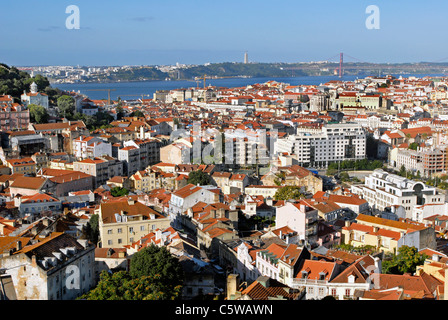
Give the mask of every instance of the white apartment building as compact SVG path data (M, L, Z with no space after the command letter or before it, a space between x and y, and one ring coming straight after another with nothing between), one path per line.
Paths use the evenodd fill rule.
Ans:
M237 130L225 130L225 149L221 151L225 154L225 163L228 164L248 165L255 164L265 164L269 163L269 153L270 149L266 131L262 130L251 131L247 130L235 129Z
M187 185L177 190L171 194L171 198L169 202L169 207L168 211L172 226L177 227L180 222L180 216L190 209L199 202L201 202L209 204L219 202L219 192L217 193L216 187L210 186L198 186L191 184L187 184ZM188 213L192 218L192 213L188 212Z
M73 154L76 158L81 159L103 156L107 155L108 156L112 156L112 147L111 143L109 143L101 139L96 137L91 137L81 136L73 140Z
M383 210L387 207L396 206L402 206L406 212L406 218L412 219L413 215L413 211L416 206L421 206L425 204L440 204L445 202L445 195L438 193L437 189L421 182L408 179L394 174L390 174L382 169L377 169L367 177L366 176L364 185L351 186L351 192L362 196L374 209Z
M277 229L287 226L297 232L300 240L305 240L311 244L317 241L317 236L318 212L319 211L307 205L305 201L303 201L293 203L291 202L286 202L284 206L277 208L275 224Z
M304 166L314 166L327 167L329 163L347 160L357 160L364 159L366 155L366 134L361 125L352 123L345 123L343 124L328 124L322 127L321 133L313 133L299 132L295 135L291 135L284 139L278 139L274 144L275 153L281 153L285 152L296 155L299 165Z
M136 172L135 170L145 170L149 166L158 163L160 159L160 150L158 140L152 139L136 139L123 142L124 147L133 147L137 149L136 153L138 154L138 158L135 165L135 169L133 168L128 174L130 175ZM126 160L126 152L122 159L118 160ZM133 167L132 165L128 167ZM120 157L120 150L119 155Z

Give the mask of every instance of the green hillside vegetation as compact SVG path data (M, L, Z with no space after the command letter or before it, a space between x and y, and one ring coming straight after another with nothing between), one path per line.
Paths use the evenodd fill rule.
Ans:
M8 95L12 96L15 100L15 102L20 102L20 97L24 91L29 92L30 90L30 86L34 81L37 85L39 93L40 92L46 93L49 97L50 104L55 104L56 99L61 95L61 91L57 89L51 87L48 79L40 75L36 75L35 77L31 77L27 72L18 70L16 67L0 63L0 95Z
M251 63L247 64L241 63L232 63L229 62L225 63L212 64L205 66L196 66L181 70L181 78L186 79L190 79L196 77L202 77L206 75L221 77L236 77L240 76L259 77L290 77L292 74L291 70L287 69L290 65L277 63ZM304 76L308 74L300 70L294 70L294 76Z
M116 80L125 81L134 81L157 80L162 80L166 78L167 74L159 70L154 67L143 67L139 68L135 68L126 70L120 70L117 72L111 73L107 76L103 75L99 77L99 81L118 81Z

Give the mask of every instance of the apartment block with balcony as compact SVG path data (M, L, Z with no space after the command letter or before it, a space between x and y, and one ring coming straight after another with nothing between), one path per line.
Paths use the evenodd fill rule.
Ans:
M10 96L0 96L0 129L5 132L8 131L25 130L29 127L30 121L30 116L29 111L26 107L21 105L17 103L13 103L13 98Z
M138 149L138 161L135 163L138 163L138 167L137 171L139 170L145 170L149 166L160 162L160 146L158 140L154 139L135 139L133 140L125 141L123 144L124 148L120 150L123 150L127 147L134 147ZM128 174L130 175L136 172L132 172L134 167L132 164L131 170ZM128 156L132 156L134 152L130 152ZM126 158L126 156L123 152L122 157ZM119 158L120 156L120 151L119 152Z
M274 152L278 154L287 152L296 156L300 166L315 166L326 167L329 163L347 160L356 160L365 159L366 155L366 134L363 128L359 124L347 123L343 124L328 124L322 127L320 133L312 133L299 131L295 134L282 139L277 139L274 144Z

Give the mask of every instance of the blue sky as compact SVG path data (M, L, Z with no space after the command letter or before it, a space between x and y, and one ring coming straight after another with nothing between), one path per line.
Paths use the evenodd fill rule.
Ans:
M12 65L146 65L183 63L194 64L234 61L242 61L244 52L248 51L250 60L257 62L293 62L327 60L342 52L346 53L346 61L393 62L448 61L448 20L445 16L448 8L448 1L384 0L325 0L313 1L295 0L291 1L237 0L220 1L212 0L170 0L158 1L148 0L110 1L23 0L4 3L0 23L0 61ZM365 12L368 5L376 5L380 10L380 30L368 30L364 23L369 15ZM77 5L80 10L80 30L69 30L64 26L69 15L65 12L68 5Z

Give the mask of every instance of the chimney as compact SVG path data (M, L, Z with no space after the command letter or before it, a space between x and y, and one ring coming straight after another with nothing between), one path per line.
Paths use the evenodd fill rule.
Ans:
M162 237L162 232L159 228L158 230L156 230L155 234L156 240L160 240Z
M19 239L16 244L16 250L18 251L22 249L22 243Z
M32 258L32 263L31 263L33 267L36 267L37 265L36 255L33 254L31 260Z
M375 271L373 272L380 274L382 272L382 268L381 259L379 257L375 257L374 259Z
M345 223L345 227L350 227L350 221L346 220Z
M439 255L435 254L432 255L432 260L435 262L439 262Z
M258 283L259 283L265 287L265 288L269 288L270 284L270 278L268 277L260 277L257 279Z

